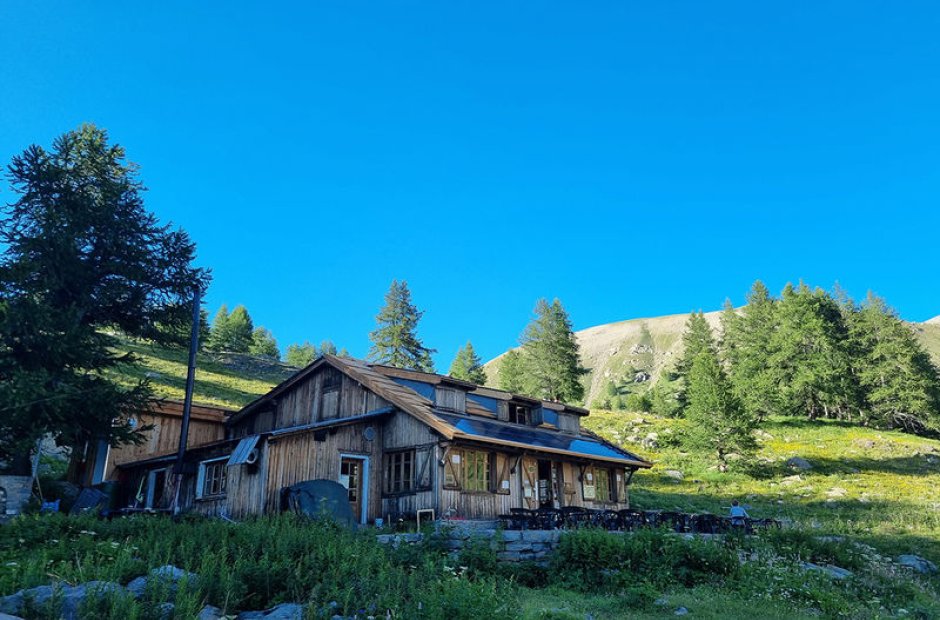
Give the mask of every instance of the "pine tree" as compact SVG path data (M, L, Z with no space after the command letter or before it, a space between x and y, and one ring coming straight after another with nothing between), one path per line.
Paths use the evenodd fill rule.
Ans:
M298 368L305 367L314 361L318 356L316 346L306 340L303 344L292 344L287 347L285 354L284 361L287 365Z
M858 388L852 378L852 369L848 344L848 332L839 306L829 295L818 289L812 290L802 282L798 287L787 285L778 304L776 329L770 338L768 361L771 384L778 386L780 412L789 415L805 415L812 419L820 417L833 417L848 418L858 411L859 403Z
M236 306L232 312L228 313L227 306L223 304L215 316L211 330L209 346L210 350L240 353L249 353L253 342L253 322L246 308L242 305Z
M777 329L776 303L763 283L758 280L753 285L747 296L747 303L738 315L727 304L722 317L722 340L721 344L722 358L726 363L730 380L738 397L749 414L761 420L774 413L780 412L779 393L776 378L779 374L771 367L773 336Z
M127 160L123 147L110 143L107 132L89 124L56 138L50 150L34 144L12 159L7 174L15 200L0 207L0 407L0 459L17 472L29 473L29 456L38 439L49 436L60 445L74 448L73 456L82 455L86 442L102 440L117 445L141 438L128 420L149 408L152 391L146 380L130 386L115 382L115 367L139 368L135 357L122 353L113 331L167 345L185 346L189 339L194 288L207 289L209 274L192 266L196 247L185 232L162 224L145 207L137 166Z
M453 377L460 380L469 381L478 385L483 385L486 381L486 376L483 366L482 361L476 353L470 341L468 341L464 347L459 350L450 368L448 374Z
M928 429L936 429L940 423L940 380L937 369L911 330L881 298L869 292L866 302L851 315L850 333L859 353L855 365L855 371L865 395L865 423L882 428L900 428L910 432L921 433Z
M580 363L579 349L568 315L557 297L550 305L545 299L538 300L535 310L535 316L522 335L521 344L525 387L529 394L550 400L573 402L580 402L584 395L584 387L581 382L581 376L586 372Z
M229 312L226 304L222 304L214 316L207 341L205 347L210 350L215 351L222 351L226 345L230 340L230 331L228 325Z
M269 357L276 359L280 359L280 354L277 342L270 330L261 325L252 332L252 342L248 351L253 355Z
M500 389L514 393L521 393L525 390L523 363L522 357L519 351L514 349L507 352L500 361L498 369L498 384Z
M734 453L744 456L752 453L757 448L753 433L756 427L756 420L746 412L734 393L713 348L705 347L692 362L688 375L686 419L687 425L682 441L689 447L713 451L721 464L726 463L728 455Z
M682 338L683 342L683 350L680 358L675 367L680 376L686 376L690 370L693 361L705 350L715 353L715 346L710 327L703 313L701 311L691 313L687 321Z
M434 372L434 365L431 355L436 350L425 347L417 335L417 326L423 314L412 302L411 294L406 281L399 282L394 280L385 296L385 304L376 317L378 328L369 335L372 345L368 356L371 361L391 366L428 372Z

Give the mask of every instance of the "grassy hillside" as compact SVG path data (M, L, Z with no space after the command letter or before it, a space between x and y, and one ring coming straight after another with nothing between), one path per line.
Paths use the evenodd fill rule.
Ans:
M594 411L585 420L586 427L656 462L652 470L638 472L633 481L631 499L637 507L703 512L725 513L733 498L749 505L752 516L784 519L822 534L849 535L890 555L917 553L940 563L940 441L889 431L878 431L832 421L808 421L792 419L772 419L762 426L757 464L747 470L719 472L705 455L684 452L675 440L682 431L683 420L619 412ZM785 462L794 456L808 460L813 468L803 472L791 469ZM652 441L642 442L653 433Z
M576 332L583 365L590 371L585 377L585 403L590 404L602 396L608 383L629 384L632 392L642 393L657 382L663 371L673 365L681 352L681 340L688 314L679 314L660 317L635 319L592 327ZM935 362L940 366L940 316L927 322L911 324L911 328L930 353ZM499 357L485 364L489 385L498 386L497 376L501 358ZM718 329L720 311L705 313L706 320L714 329ZM637 373L649 374L649 380L635 383Z
M241 354L203 352L198 354L194 402L237 409L265 393L298 370L277 361ZM188 359L188 351L184 349L170 349L136 341L122 341L120 349L134 354L140 363L139 367L124 366L116 370L115 375L118 380L126 385L132 385L142 378L148 377L157 396L178 399L184 398Z

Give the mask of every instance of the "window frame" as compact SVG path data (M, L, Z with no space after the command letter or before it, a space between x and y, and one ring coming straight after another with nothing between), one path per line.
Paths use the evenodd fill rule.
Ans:
M417 451L414 447L409 449L386 451L383 456L383 496L397 496L413 494L417 492ZM410 470L407 482L409 488L395 488L396 480L394 476L397 470L401 475L397 482L402 486L405 481L405 466L407 462Z
M217 457L200 461L197 478L196 493L196 499L205 500L212 500L226 497L227 493L227 462L230 458L230 454L225 456ZM215 480L219 480L219 491L215 493L206 493L206 484ZM211 478L207 475L211 472L210 468L214 469L217 465L219 468L219 473L218 478Z

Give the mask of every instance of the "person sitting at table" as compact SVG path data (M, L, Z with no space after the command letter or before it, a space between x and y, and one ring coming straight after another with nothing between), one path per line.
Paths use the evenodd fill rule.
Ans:
M745 519L750 518L750 517L744 507L739 504L738 500L733 500L730 509L731 525L738 527L745 525Z

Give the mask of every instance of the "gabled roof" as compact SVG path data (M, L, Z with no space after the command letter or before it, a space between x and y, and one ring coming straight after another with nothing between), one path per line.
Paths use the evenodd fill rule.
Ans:
M573 435L532 427L527 427L473 415L459 415L436 408L434 402L407 386L394 380L396 378L437 385L452 385L466 388L470 394L477 394L507 400L521 400L541 403L543 407L554 410L587 415L589 410L549 401L542 401L453 379L445 376L377 365L352 358L324 355L232 416L227 423L234 422L252 413L274 406L278 397L326 365L336 368L388 402L398 409L425 424L447 440L460 439L562 454L581 458L614 461L637 467L650 467L649 462L587 431ZM468 413L475 406L468 401Z

